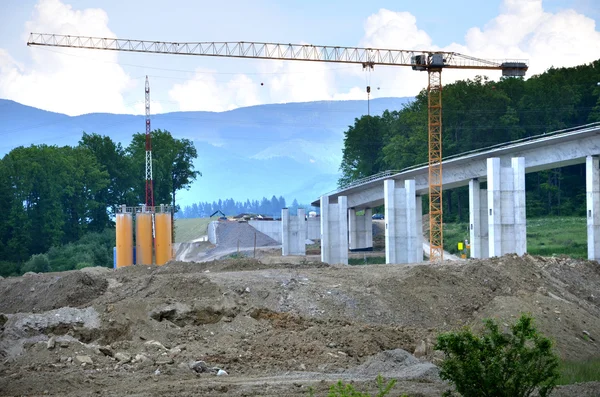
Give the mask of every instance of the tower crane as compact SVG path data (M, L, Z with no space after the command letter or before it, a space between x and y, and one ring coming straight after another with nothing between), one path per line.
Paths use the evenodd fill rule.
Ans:
M428 143L430 254L430 261L443 260L442 166L442 87L441 74L444 69L501 70L503 76L523 77L528 69L527 61L521 60L485 60L454 52L436 51L424 51L297 44L250 42L170 42L93 37L38 33L31 33L26 45L147 53L280 60L286 60L359 64L364 68L373 69L375 65L396 66L407 66L416 71L428 71Z

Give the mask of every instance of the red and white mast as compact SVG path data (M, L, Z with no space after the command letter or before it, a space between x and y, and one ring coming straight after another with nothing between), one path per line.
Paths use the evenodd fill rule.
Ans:
M154 207L153 183L152 162L151 128L150 119L150 88L148 78L146 75L145 86L145 106L146 124L145 159L146 170L145 181L145 203L146 207Z

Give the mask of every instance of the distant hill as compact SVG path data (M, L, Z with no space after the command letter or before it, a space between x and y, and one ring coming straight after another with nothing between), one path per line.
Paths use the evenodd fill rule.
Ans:
M315 102L262 105L221 112L174 112L152 116L152 129L166 129L176 137L191 139L199 152L195 167L204 174L188 191L178 193L178 203L184 206L200 201L211 201L228 198L241 200L284 195L290 202L295 198L302 203L306 203L335 188L342 154L343 133L354 120L366 113L367 101L322 101ZM105 134L127 147L133 133L145 131L144 116L95 113L72 117L27 106L8 100L0 100L0 155L6 154L14 147L33 144L76 145L83 132ZM413 98L379 98L370 101L371 114L380 114L386 109L397 110Z

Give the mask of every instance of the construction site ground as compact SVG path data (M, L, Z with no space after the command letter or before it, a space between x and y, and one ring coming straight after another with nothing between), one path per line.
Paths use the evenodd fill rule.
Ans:
M325 396L330 385L340 379L374 395L376 375L399 380L392 396L406 393L411 396L439 396L449 386L439 379L436 365L442 356L432 348L437 334L469 325L479 329L482 318L496 318L504 328L525 311L534 315L538 329L553 339L561 358L578 361L600 357L600 266L595 262L558 258L504 256L500 258L411 265L332 266L308 259L290 264L279 255L280 263L243 258L196 263L171 262L164 266L131 266L119 269L93 268L61 273L32 274L0 280L0 395L5 396L255 396L308 396L312 386L317 396ZM558 387L552 396L600 396L600 382Z

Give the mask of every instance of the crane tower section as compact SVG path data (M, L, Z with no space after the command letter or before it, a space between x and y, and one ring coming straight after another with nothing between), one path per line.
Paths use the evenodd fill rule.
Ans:
M146 129L145 140L145 203L146 207L154 207L153 183L152 162L151 126L150 119L150 89L148 77L146 75L145 86L145 114L146 118L145 125Z

